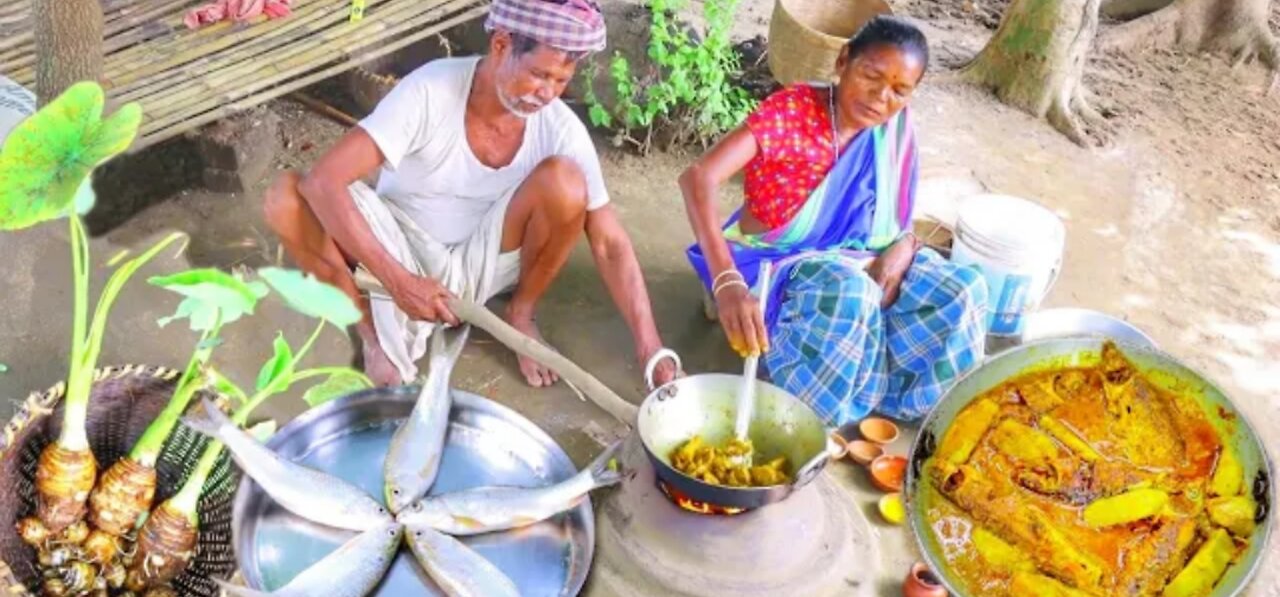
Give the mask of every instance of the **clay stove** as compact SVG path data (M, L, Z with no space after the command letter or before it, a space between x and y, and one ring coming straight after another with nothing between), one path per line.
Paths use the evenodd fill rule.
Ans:
M623 462L634 472L619 488L596 497L597 527L596 555L588 593L593 595L642 596L853 596L875 593L868 579L875 578L879 557L865 519L854 512L857 506L825 475L781 502L747 512L694 501L658 480L638 441L633 435L622 453Z

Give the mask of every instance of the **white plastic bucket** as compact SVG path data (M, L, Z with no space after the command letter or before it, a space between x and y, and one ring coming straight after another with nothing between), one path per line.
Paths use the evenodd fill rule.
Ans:
M1025 324L1025 315L1037 309L1055 282L1060 271L1065 244L1065 227L1061 219L1049 210L1031 201L1006 195L982 194L965 199L959 209L951 260L959 265L977 265L987 282L989 293L987 322L989 336L1020 336Z

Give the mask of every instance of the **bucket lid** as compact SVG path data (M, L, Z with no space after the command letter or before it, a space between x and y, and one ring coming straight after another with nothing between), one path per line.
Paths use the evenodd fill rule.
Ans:
M1061 219L1050 210L1032 201L1013 196L993 194L982 194L969 197L963 201L958 210L957 231L966 235L978 237L987 243L1009 250L1020 251L1060 251L1065 241L1065 227Z

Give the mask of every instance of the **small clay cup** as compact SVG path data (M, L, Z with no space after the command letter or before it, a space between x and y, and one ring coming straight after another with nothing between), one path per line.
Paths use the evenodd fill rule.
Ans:
M899 437L900 431L896 424L887 419L878 417L868 417L860 422L858 426L859 432L863 439L881 445L886 445L893 442Z
M903 582L903 597L947 597L949 593L929 568L923 562L918 562L913 565Z

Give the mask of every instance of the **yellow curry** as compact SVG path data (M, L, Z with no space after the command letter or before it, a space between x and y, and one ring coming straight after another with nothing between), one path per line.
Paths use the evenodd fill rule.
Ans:
M710 484L733 487L760 487L778 485L789 482L786 457L777 457L759 465L736 462L743 456L752 452L751 444L732 437L721 448L704 443L701 437L696 435L671 452L670 459L672 466L680 472Z
M1184 597L1208 595L1245 547L1254 529L1256 506L1245 492L1244 473L1235 452L1224 444L1202 409L1192 399L1161 390L1144 378L1113 344L1105 344L1099 366L1031 373L1015 378L979 397L959 412L926 467L930 484L925 516L948 563L973 595L1020 596L1151 595Z

